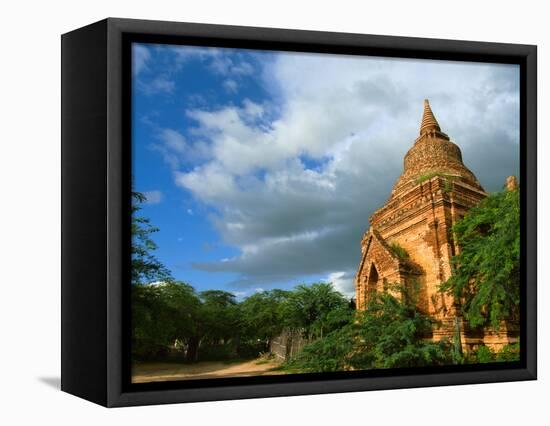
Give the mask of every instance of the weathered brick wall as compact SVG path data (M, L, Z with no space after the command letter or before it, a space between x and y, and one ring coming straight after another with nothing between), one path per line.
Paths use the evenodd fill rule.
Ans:
M308 342L303 336L301 331L297 330L290 330L286 329L278 336L271 341L270 346L270 353L276 356L280 360L288 360L295 356Z
M486 196L484 192L461 182L455 182L443 177L436 176L424 182L419 183L393 198L383 207L371 216L372 231L368 231L363 241L363 262L359 269L356 295L360 310L364 307L365 294L371 265L375 265L379 277L390 283L405 283L407 279L414 280L420 285L419 306L423 311L443 317L454 314L452 298L439 292L438 286L451 276L451 259L457 252L452 236L452 226L473 206ZM407 264L417 269L421 274L407 274L397 257L393 256L388 248L393 242L405 249L409 256ZM378 232L380 239L368 237L374 232Z
M364 309L366 303L370 292L384 290L385 285L392 283L397 283L401 282L401 275L399 266L399 259L383 241L380 236L375 234L371 231L364 239L363 253L369 253L364 257L365 261L360 267L356 280L356 302L359 309Z

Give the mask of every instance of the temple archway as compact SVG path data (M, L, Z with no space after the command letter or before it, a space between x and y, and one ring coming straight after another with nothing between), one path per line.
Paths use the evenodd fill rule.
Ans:
M378 285L379 277L379 275L374 263L372 263L370 269L367 281L367 296L368 298L375 293L376 293Z

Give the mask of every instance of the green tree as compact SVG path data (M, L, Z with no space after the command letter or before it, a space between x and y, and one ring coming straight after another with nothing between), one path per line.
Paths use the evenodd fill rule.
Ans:
M295 373L310 372L321 372L344 371L349 370L353 368L350 359L352 357L357 346L358 333L356 325L350 323L339 329L327 334L322 338L315 341L303 347L295 357L285 362L283 368Z
M471 209L466 216L453 227L455 237L461 249L460 253L452 259L453 275L441 286L442 290L451 294L461 303L463 316L475 327L489 324L498 329L500 322L504 319L514 319L519 317L519 298L520 221L519 190L504 191L490 195L477 206Z
M186 352L186 360L195 362L198 358L198 351L201 339L204 334L205 328L201 301L193 287L185 283L177 281L169 281L158 285L161 290L161 295L162 305L165 306L170 316L170 323L165 325L173 331L170 337L170 344L176 341L181 342Z
M188 359L192 361L196 360L198 347L195 341L200 341L200 337L203 333L202 321L201 302L191 285L176 281L166 281L161 283L149 285L132 285L132 319L133 341L132 345L133 353L136 357L148 358L161 356L167 351L169 346L174 346L175 342L180 342L186 350Z
M205 330L204 337L212 343L221 343L226 342L236 335L238 331L236 326L237 320L236 316L237 312L236 307L237 303L235 297L232 293L220 290L208 290L200 293L200 297L202 302L202 314Z
M133 358L149 359L160 356L166 349L175 332L171 313L164 304L161 288L155 286L145 285L132 285L131 290L132 340L131 348Z
M342 325L342 317L352 314L347 299L340 293L334 290L332 284L328 283L315 283L309 286L304 284L296 286L289 294L284 307L285 325L290 328L303 330L306 338L311 339L321 338L327 333Z
M150 236L159 229L151 225L149 219L139 216L140 205L145 201L144 195L138 192L132 192L131 247L131 304L132 326L132 354L136 357L147 358L156 357L166 351L167 347L174 338L177 328L174 316L174 311L166 303L164 289L159 286L144 285L154 280L161 281L170 280L170 273L152 253L158 248Z
M132 284L142 284L148 282L165 280L169 278L170 274L166 267L155 257L153 253L157 248L156 243L152 240L151 235L159 230L151 224L149 219L138 215L138 213L141 208L140 206L146 199L144 195L138 192L132 192L132 205L131 212L132 216L131 227L131 238L132 236L131 251L132 264L131 273L131 280Z
M264 343L264 351L269 348L271 340L282 332L284 325L284 304L289 296L289 292L282 290L276 289L269 291L265 291L253 294L240 303L239 308L240 327L245 338L250 341L259 340Z
M383 368L414 367L446 364L452 362L449 342L445 340L435 342L431 340L434 321L431 317L419 311L417 307L418 295L417 285L408 286L392 285L389 292L378 293L367 304L367 309L361 313L358 323L360 339L359 349L349 362L356 368Z
M437 342L431 341L432 319L419 311L416 306L416 289L411 290L403 286L390 286L391 292L377 293L368 301L366 311L357 312L355 318L342 328L333 331L324 337L303 348L296 358L287 363L287 367L292 370L309 372L408 367L415 367L447 364L452 362L450 344L445 340Z

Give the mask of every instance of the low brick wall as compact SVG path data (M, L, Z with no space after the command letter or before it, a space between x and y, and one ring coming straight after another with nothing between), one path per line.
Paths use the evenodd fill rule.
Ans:
M302 332L298 330L284 330L281 334L272 340L270 344L270 353L274 355L281 360L288 360L295 356L300 350L304 346L309 342L302 336Z

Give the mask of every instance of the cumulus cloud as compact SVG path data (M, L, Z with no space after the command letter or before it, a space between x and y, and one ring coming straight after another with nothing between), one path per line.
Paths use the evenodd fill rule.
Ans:
M336 272L330 274L326 277L325 281L332 284L334 289L340 292L340 293L348 298L351 298L355 296L355 286L354 281L355 275L349 272L342 271Z
M195 267L206 271L238 273L236 284L252 288L314 275L324 276L346 295L352 295L353 276L359 262L361 237L368 227L368 216L384 203L401 172L403 157L417 136L424 98L428 98L443 130L461 147L465 161L488 191L500 189L506 176L518 172L519 110L519 70L514 66L300 54L285 53L264 64L262 84L275 101L261 105L247 100L238 105L228 105L213 109L189 109L186 116L195 122L191 142L175 134L163 134L164 146L177 161L172 162L176 184L216 211L211 220L224 242L240 249L240 255L222 262L196 263ZM194 150L200 153L191 167L181 167L181 159ZM230 72L231 65L216 64L220 72Z
M202 141L196 141L192 144L188 143L182 133L174 129L168 128L159 128L155 127L156 131L156 136L157 142L152 144L152 149L160 152L164 160L172 170L178 170L182 165L207 159L210 155L208 147L206 143Z

